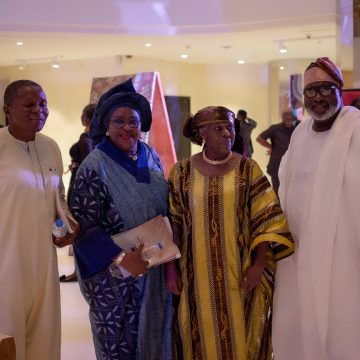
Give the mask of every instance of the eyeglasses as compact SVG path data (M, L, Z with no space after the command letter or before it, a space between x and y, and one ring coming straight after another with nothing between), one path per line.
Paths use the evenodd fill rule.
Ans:
M329 96L332 92L334 89L338 89L338 87L334 85L321 85L323 86L315 87L309 87L305 89L304 88L303 94L308 98L314 98L319 92L321 96Z
M135 120L125 121L120 119L116 119L114 120L110 120L116 128L122 128L126 125L127 125L132 128L138 128L140 124L140 122L134 119Z

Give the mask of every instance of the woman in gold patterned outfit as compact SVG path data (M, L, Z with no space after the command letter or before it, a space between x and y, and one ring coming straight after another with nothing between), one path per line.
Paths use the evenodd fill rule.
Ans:
M271 312L275 262L291 254L294 250L293 242L276 196L268 181L255 161L231 152L234 139L234 113L225 107L206 107L188 120L184 128L184 135L193 142L204 146L202 152L176 164L172 170L169 179L170 203L170 216L174 233L174 240L179 244L182 256L178 264L170 263L167 268L168 289L180 296L177 306L177 327L175 331L175 359L222 359L267 360L272 358L271 333Z

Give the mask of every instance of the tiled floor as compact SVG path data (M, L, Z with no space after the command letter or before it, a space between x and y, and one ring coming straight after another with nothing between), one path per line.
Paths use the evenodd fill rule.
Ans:
M77 282L70 283L61 283L62 328L62 353L61 360L96 360L92 339L89 320L88 317L88 306L81 294ZM58 250L59 274L70 274L74 269L73 257L68 255L68 247Z

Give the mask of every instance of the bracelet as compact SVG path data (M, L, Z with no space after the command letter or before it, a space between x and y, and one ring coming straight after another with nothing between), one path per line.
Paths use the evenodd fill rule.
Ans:
M126 251L122 251L113 261L116 266L120 266L121 263L126 253L124 252Z

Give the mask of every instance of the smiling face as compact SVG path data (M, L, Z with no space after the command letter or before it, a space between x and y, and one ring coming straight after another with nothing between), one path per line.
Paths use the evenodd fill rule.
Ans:
M234 120L224 120L223 122L212 124L207 125L200 129L200 133L201 137L205 140L206 144L206 155L214 159L220 159L226 157L230 152L234 142L235 137Z
M25 86L18 89L16 95L9 103L4 105L4 111L7 117L9 124L9 132L17 139L23 141L34 141L36 132L41 131L45 123L49 113L47 106L47 101L46 96L41 87L35 86Z
M326 81L319 81L308 84L304 89L304 93L307 88L308 89L313 89L318 93L313 97L308 97L304 94L304 104L306 109L308 113L314 120L323 121L330 119L342 106L342 101L341 96L343 91L334 84ZM321 94L321 88L331 89L330 94L325 96Z
M131 155L136 154L137 150L137 143L141 133L140 129L141 127L141 122L139 114L134 110L130 108L124 107L120 107L115 110L112 114L110 120L108 129L110 138L113 144L123 151Z

